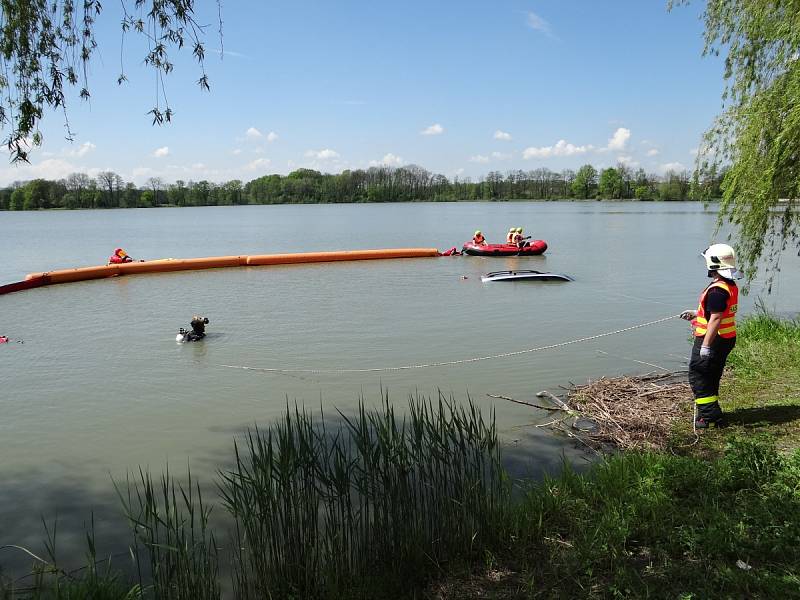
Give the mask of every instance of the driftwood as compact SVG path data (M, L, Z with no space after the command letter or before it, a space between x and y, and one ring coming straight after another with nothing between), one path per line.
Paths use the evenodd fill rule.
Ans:
M506 400L511 402L549 411L558 410L564 410L568 412L573 412L567 407L563 408L559 406L545 406L525 401L515 399L507 396L492 394L487 394L487 396L493 398Z
M693 405L691 390L685 376L686 371L653 372L638 376L627 376L612 378L603 377L584 385L572 385L567 389L567 398L563 399L545 390L535 395L553 403L552 407L494 394L486 394L492 398L501 399L539 409L567 413L561 417L535 426L549 428L595 450L602 448L637 449L665 449L668 445L674 423L681 418L690 418ZM586 419L597 426L588 431L578 427L574 433L572 425L581 419Z
M544 390L537 393L537 397L549 399L552 402L560 409L571 414L575 414L575 411L568 406L565 402L547 390Z
M583 437L593 443L625 449L662 449L667 447L674 423L681 418L687 418L692 408L692 392L681 372L651 373L634 377L603 378L571 389L567 401L582 416L597 423L599 428L596 432L586 433Z

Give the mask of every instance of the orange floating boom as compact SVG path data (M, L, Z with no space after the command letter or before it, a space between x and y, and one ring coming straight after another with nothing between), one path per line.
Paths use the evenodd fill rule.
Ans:
M391 249L316 252L244 256L229 256L183 259L165 259L69 269L27 274L24 281L0 286L0 295L47 285L105 278L131 274L167 272L216 268L343 261L430 257L440 255L436 248L400 248Z

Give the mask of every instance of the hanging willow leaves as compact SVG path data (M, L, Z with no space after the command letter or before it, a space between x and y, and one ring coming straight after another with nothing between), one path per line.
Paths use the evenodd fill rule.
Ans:
M725 56L724 75L727 83L723 96L723 110L704 137L697 165L700 175L709 174L729 166L723 182L718 227L730 223L735 227L740 263L750 281L757 274L759 265L766 263L769 284L779 267L780 253L790 245L800 250L800 222L797 203L800 196L800 0L708 0L704 11L705 33L704 55ZM670 5L686 4L691 0L673 0Z
M13 162L26 161L31 148L41 144L40 121L48 109L63 110L68 139L72 137L67 116L66 102L68 90L73 87L82 99L89 100L88 66L98 46L94 31L103 8L99 0L0 0L0 125L4 130L4 140ZM148 112L154 124L162 124L171 120L173 113L165 94L164 77L173 70L172 51L179 51L187 46L198 63L201 73L198 83L202 90L210 88L204 68L204 28L195 20L195 0L122 0L122 37L131 32L144 38L149 46L143 62L154 71L156 86L154 107ZM123 69L117 80L120 84L127 80ZM219 15L220 0L216 0Z

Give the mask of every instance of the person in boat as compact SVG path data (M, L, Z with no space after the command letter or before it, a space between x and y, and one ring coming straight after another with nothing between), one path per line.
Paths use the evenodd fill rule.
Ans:
M516 232L516 228L510 228L506 239L506 244L512 244L514 239L514 236Z
M126 263L133 262L133 259L121 248L117 248L112 256L109 258L108 263L111 264L121 264Z
M512 243L521 249L528 245L526 239L523 234L523 228L515 228L515 232L512 239Z
M198 315L194 315L190 323L191 331L182 328L181 327L175 341L190 342L201 340L206 336L205 329L205 325L209 324L209 319Z
M8 343L10 341L8 337L3 335L0 335L0 344Z
M475 231L472 241L474 245L486 245L487 243L485 239L485 238L480 230Z
M735 318L738 307L738 290L735 280L742 277L737 269L734 249L726 244L713 244L701 254L706 261L707 275L713 280L700 295L698 309L684 311L680 317L692 322L694 341L689 366L689 382L695 398L695 427L701 429L722 425L723 415L719 402L719 390L721 377L729 354L736 344L736 329Z

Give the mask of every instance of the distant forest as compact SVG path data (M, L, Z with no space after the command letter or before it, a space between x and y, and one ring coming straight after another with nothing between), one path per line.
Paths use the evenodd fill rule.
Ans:
M634 170L624 165L598 170L588 164L579 169L556 172L543 168L528 171L512 170L505 173L492 171L479 181L455 177L452 181L440 174L434 174L417 165L401 167L373 167L367 170L348 170L338 174L325 174L309 169L299 169L285 176L276 174L262 176L246 183L236 180L218 184L205 181L177 181L166 185L161 178L150 178L145 186L135 186L111 171L101 172L94 178L78 172L58 181L39 179L17 183L0 190L0 210L80 209L263 204L384 202L505 200L628 199L661 201L702 200L720 197L721 174L702 180L693 179L687 171L669 172L662 176L647 173L642 169Z

